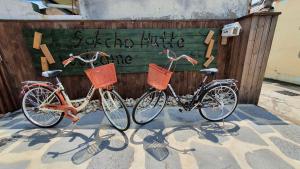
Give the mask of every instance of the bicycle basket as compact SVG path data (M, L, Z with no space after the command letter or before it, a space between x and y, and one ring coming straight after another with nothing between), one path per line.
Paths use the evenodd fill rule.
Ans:
M148 75L147 83L151 86L159 90L164 90L166 89L169 82L171 78L173 72L172 72L168 70L158 66L155 64L149 64L149 68Z
M102 88L115 84L117 81L115 66L113 63L109 63L111 64L108 64L85 70L85 72L89 79L92 83L95 88Z

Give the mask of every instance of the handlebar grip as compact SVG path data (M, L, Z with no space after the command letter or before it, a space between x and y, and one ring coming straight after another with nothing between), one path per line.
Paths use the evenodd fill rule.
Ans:
M62 63L64 66L65 67L75 59L73 56L63 61Z
M189 56L186 56L187 62L188 60L191 64L195 65L198 64L198 61L193 58Z

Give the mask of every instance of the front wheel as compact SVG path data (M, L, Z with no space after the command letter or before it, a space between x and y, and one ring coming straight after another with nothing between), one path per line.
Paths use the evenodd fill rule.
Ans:
M144 124L148 123L158 116L161 111L162 111L166 103L167 97L164 91L159 91L155 90L151 91L151 90L143 94L143 95L138 101L135 106L134 106L132 115L133 119L134 122L138 124Z
M210 121L220 121L226 118L231 115L234 111L237 105L238 100L237 95L237 94L234 89L233 89L229 86L215 86L205 92L201 100L201 108L199 108L199 111L203 118Z
M111 91L105 90L107 91L103 91L101 98L101 102L104 112L106 116L110 122L116 129L120 131L124 131L128 129L130 125L130 118L128 110L118 93L114 92L116 91Z

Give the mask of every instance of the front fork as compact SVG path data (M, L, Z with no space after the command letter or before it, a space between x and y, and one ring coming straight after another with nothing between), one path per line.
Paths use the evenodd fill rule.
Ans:
M103 109L107 108L110 112L112 112L118 109L118 106L111 95L111 93L107 91L103 91L103 89L99 89L99 91L103 107ZM106 94L107 98L105 96Z

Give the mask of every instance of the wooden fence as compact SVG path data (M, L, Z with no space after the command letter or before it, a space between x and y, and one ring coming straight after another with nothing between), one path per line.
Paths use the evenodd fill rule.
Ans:
M40 72L34 68L32 58L22 33L23 28L35 29L54 28L76 28L83 29L87 28L108 29L130 29L143 28L147 29L156 28L166 29L177 28L221 28L226 24L236 21L237 20L193 20L159 21L141 21L136 21L0 21L0 53L2 60L0 64L0 72L1 76L0 83L1 95L0 106L0 113L4 113L10 111L20 108L19 95L22 81L29 80L46 80L40 77ZM240 93L240 101L243 103L257 103L268 58L274 32L279 13L266 13L262 14L254 14L237 19L241 24L243 29L239 37L230 38L227 45L221 45L221 36L217 39L218 49L216 60L219 71L217 78L234 78L239 81ZM116 89L125 99L130 97L137 98L147 89L146 77L146 73L129 73L127 74L119 74ZM201 74L197 71L183 71L181 72L175 72L171 83L180 95L191 93L197 88L202 78ZM90 85L85 76L66 76L61 78L64 85L71 98L82 97L86 94Z

